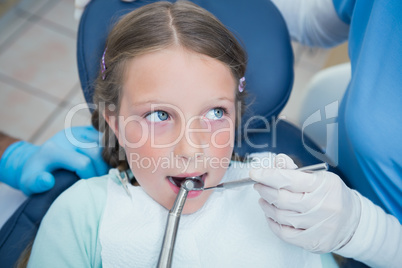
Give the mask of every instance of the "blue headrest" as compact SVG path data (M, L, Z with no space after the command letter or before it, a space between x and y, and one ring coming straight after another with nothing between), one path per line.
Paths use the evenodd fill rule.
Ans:
M273 116L277 116L288 100L293 83L293 55L289 35L284 21L280 13L270 1L254 0L193 0L193 2L213 13L221 21L235 34L244 45L249 57L246 79L249 96L248 102L253 103L243 118L242 123L246 122L251 115L259 115L269 119ZM155 1L146 1L140 0L130 3L123 2L119 0L93 0L88 5L84 12L80 22L78 34L77 54L79 74L86 101L92 104L93 85L100 68L100 61L105 45L107 35L116 21L123 15L132 10ZM258 127L263 121L252 123L253 127Z

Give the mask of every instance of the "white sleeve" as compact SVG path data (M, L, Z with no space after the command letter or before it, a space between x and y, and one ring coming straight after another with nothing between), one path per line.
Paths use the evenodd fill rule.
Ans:
M379 207L375 205L370 201L356 192L359 197L360 197L362 208L361 218L358 226L351 240L342 248L334 252L345 257L353 258L366 264L372 267L401 267L402 261L402 226L395 217L387 214Z
M337 45L347 40L349 32L349 26L340 19L336 11L332 0L272 0L282 14L286 22L292 39L305 45L312 46L329 47Z
M74 7L75 5L74 16L75 20L79 21L81 17L86 6L91 0L75 0Z

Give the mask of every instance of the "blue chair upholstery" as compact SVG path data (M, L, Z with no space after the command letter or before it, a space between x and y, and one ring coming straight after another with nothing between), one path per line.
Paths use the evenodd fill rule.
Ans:
M48 192L33 195L24 202L7 222L3 226L0 231L0 267L5 268L13 268L22 251L33 241L42 219L45 214L52 203L62 192L73 184L79 179L75 173L70 172L63 170L54 172L55 179L55 186Z
M242 119L242 129L235 150L239 155L243 156L249 153L261 151L270 151L278 153L285 153L297 159L297 164L303 166L320 162L305 149L304 144L314 149L319 150L307 136L302 143L302 133L298 128L283 120L276 122L276 118L287 102L293 85L293 55L289 35L284 20L274 5L269 0L194 0L193 2L207 9L221 20L239 39L246 49L249 57L248 68L246 75L249 100L252 104ZM154 1L146 1L140 0L130 3L123 2L119 0L92 0L85 10L81 19L78 33L77 52L78 69L82 88L87 102L92 103L94 81L99 71L101 56L103 52L107 35L113 24L123 15L134 9ZM43 216L55 198L78 179L75 174L64 171L54 173L56 180L56 187L48 192L33 196L26 201L0 231L0 253L1 267L12 267L20 254L33 239ZM248 127L262 131L245 132L244 126L252 115L260 115L270 123L266 126L263 120L253 120Z

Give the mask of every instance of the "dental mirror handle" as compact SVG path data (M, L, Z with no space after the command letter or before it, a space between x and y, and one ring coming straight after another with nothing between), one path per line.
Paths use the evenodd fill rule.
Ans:
M190 181L191 180L186 180L182 185L172 208L169 212L166 225L165 234L163 240L160 254L157 267L160 268L166 268L171 267L172 260L174 248L178 228L181 215L188 193L194 186L194 182Z
M237 187L256 183L256 181L255 181L250 178L245 178L236 181L228 182L219 184L215 186L204 188L204 190L207 190L216 188L220 188L229 189ZM317 171L328 170L328 164L326 163L319 163L321 164L317 164L298 168L296 170L310 173L313 172Z
M317 171L326 171L330 168L329 167L328 163L318 163L320 164L311 165L298 168L296 170L305 172L309 173Z

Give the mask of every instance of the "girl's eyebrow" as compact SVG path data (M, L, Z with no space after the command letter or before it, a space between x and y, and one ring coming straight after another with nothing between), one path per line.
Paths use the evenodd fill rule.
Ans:
M220 98L215 99L218 101L225 101L234 102L234 100L235 98L220 97Z
M132 104L137 105L142 105L156 103L161 103L161 101L159 100L153 99L149 99L151 100L147 100L135 102L136 101L132 102Z
M231 98L221 97L220 98L212 99L211 98L208 102L208 104L213 106L214 105L218 105L223 102L229 104L234 104L235 102L235 98Z
M166 102L168 101L164 101L156 99L152 99L148 100L140 101L136 102L132 102L133 105L139 106L149 104L168 104L172 105L173 104ZM233 102L235 101L234 98L220 97L219 98L208 100L211 102L217 102L222 101Z

